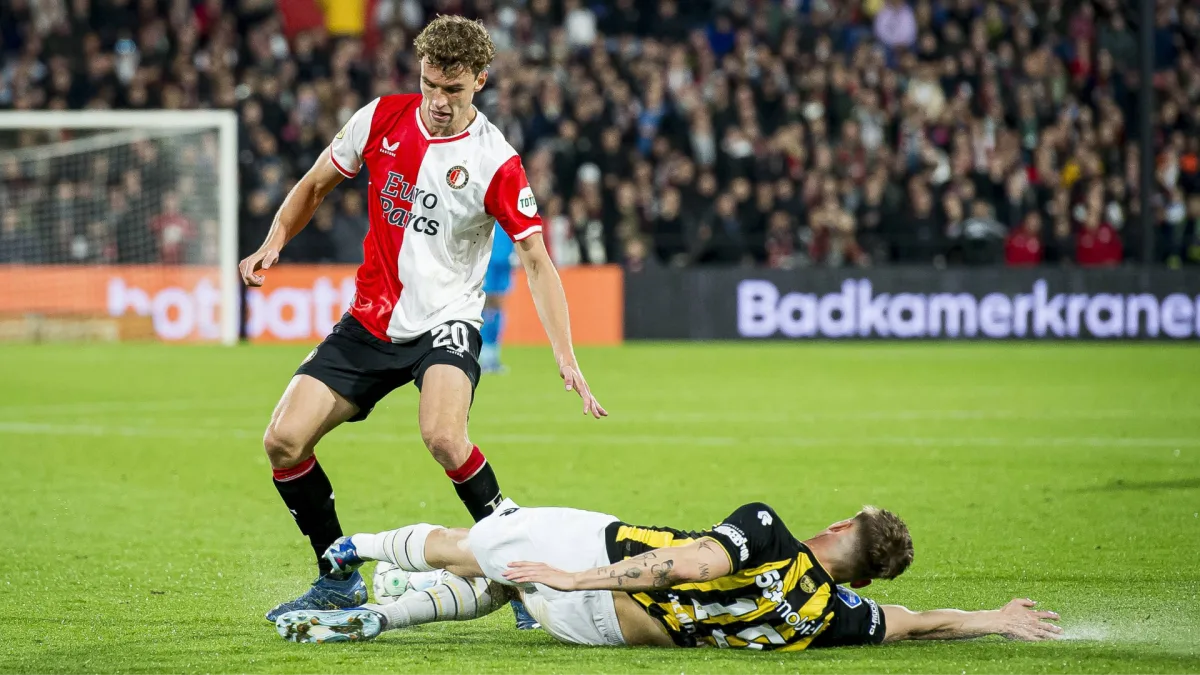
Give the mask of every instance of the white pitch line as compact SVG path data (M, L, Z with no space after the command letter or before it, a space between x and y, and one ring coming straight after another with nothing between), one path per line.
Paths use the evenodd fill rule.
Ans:
M863 410L845 412L765 411L723 414L719 413L614 411L622 422L645 423L680 423L704 421L748 424L777 423L948 421L1025 420L1030 421L1140 419L1167 420L1191 420L1200 418L1200 409L1174 411L1129 409L1045 411L947 409L943 410L877 411ZM262 400L195 399L181 400L126 402L96 402L73 404L53 404L18 406L0 406L0 418L17 418L53 414L125 413L203 410L209 412L258 410ZM492 427L545 422L547 414L517 414L483 418L478 422Z
M742 413L650 412L615 412L621 422L644 422L669 423L714 421L736 423L784 423L841 421L852 422L875 421L948 421L1011 420L1049 421L1058 420L1156 419L1183 420L1200 418L1200 409L1174 412L1157 410L1153 411L1126 409L1108 410L1046 411L984 410L867 411L816 413L796 411ZM482 420L481 424L495 424L544 422L548 415L510 414Z
M180 400L148 401L116 401L0 406L0 415L9 416L44 413L49 414L84 414L90 412L104 413L111 412L144 412L178 410L225 410L238 409L263 404L263 400L247 401L232 401L228 399L182 399Z
M254 432L238 429L214 429L152 426L123 426L13 422L0 422L0 434L23 435L98 436L155 437L161 438L196 437L213 438L262 438L262 431Z
M1033 437L1029 438L869 436L825 438L810 438L799 436L750 436L744 437L693 435L672 432L661 434L633 434L576 435L570 441L574 444L605 445L671 445L735 447L739 446L842 447L857 447L867 445L883 445L909 447L1068 447L1074 446L1128 448L1167 448L1200 447L1200 438L1126 437ZM241 439L259 441L262 436L262 431L243 429L199 429L176 427L121 426L0 422L0 434L15 435L158 437L169 438ZM421 444L419 435L382 432L363 432L348 430L330 437L332 441L348 441ZM495 443L562 445L562 436L543 434L486 434L487 441Z

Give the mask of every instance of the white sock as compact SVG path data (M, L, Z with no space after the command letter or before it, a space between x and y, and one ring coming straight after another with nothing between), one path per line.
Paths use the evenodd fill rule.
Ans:
M363 607L386 616L387 621L386 631L439 621L458 621L476 619L487 615L505 605L508 599L507 589L503 586L481 578L469 579L447 574L443 582L424 591L407 593L395 602L387 605L368 604Z
M365 533L352 535L351 539L360 556L367 560L388 561L409 572L428 572L434 569L425 562L425 543L430 533L438 529L443 529L438 526L422 523L376 534Z

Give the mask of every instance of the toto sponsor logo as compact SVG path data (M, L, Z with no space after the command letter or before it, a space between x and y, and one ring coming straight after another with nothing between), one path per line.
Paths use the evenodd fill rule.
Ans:
M838 338L859 337L934 338L1074 338L1088 335L1098 338L1167 337L1177 339L1200 337L1200 298L1174 293L1161 298L1151 294L1071 293L1051 293L1046 280L1035 281L1029 294L990 293L981 297L966 293L874 293L870 280L845 280L840 291L823 295L795 292L783 294L770 280L743 280L737 288L737 330L742 337Z
M278 340L317 340L328 334L341 315L352 302L355 288L353 277L346 276L336 287L330 278L321 276L314 279L309 287L283 286L250 289L246 294L248 313L247 333L250 338L268 337ZM219 289L205 278L190 288L170 285L155 292L149 292L116 276L109 280L106 291L107 306L110 316L121 316L128 313L151 317L157 337L170 341L193 339L217 339L220 334L219 306L221 301Z

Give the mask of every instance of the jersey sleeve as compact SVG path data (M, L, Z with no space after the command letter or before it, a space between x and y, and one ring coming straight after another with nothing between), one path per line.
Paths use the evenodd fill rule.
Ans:
M878 604L871 599L860 596L850 589L839 586L835 588L837 595L832 604L833 618L828 627L814 638L811 647L817 648L859 645L874 645L882 643L886 633L885 616Z
M363 153L369 138L372 122L379 99L377 98L355 112L349 121L335 137L330 145L331 160L337 170L348 178L355 178L363 163Z
M740 507L710 530L703 533L721 544L730 558L732 566L731 573L758 566L764 563L787 559L798 554L800 550L798 543L772 508L764 503L750 503Z
M492 179L485 196L485 210L494 218L513 241L519 241L542 231L542 220L538 213L535 199L519 156L515 154L498 168Z

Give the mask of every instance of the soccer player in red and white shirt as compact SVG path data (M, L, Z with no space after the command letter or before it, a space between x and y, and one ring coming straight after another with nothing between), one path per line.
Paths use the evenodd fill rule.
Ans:
M317 556L321 576L305 594L270 611L269 620L286 611L354 606L366 601L366 587L358 573L339 575L320 556L342 533L335 510L332 486L313 454L318 440L343 422L363 420L379 400L398 387L414 382L420 391L419 426L423 440L476 521L488 515L502 499L496 475L468 436L467 420L479 374L480 329L485 297L481 289L490 255L495 222L513 241L567 390L582 396L584 413L598 418L608 415L588 388L573 351L565 293L542 239L542 223L520 159L496 127L472 106L473 95L484 87L495 48L482 24L454 16L439 16L414 41L421 68L421 94L384 95L359 110L285 200L262 247L240 263L241 276L249 286L261 286L284 245L306 225L326 195L343 180L367 170L370 227L364 243L364 261L357 273L355 298L349 311L299 368L274 411L264 439L276 487Z

